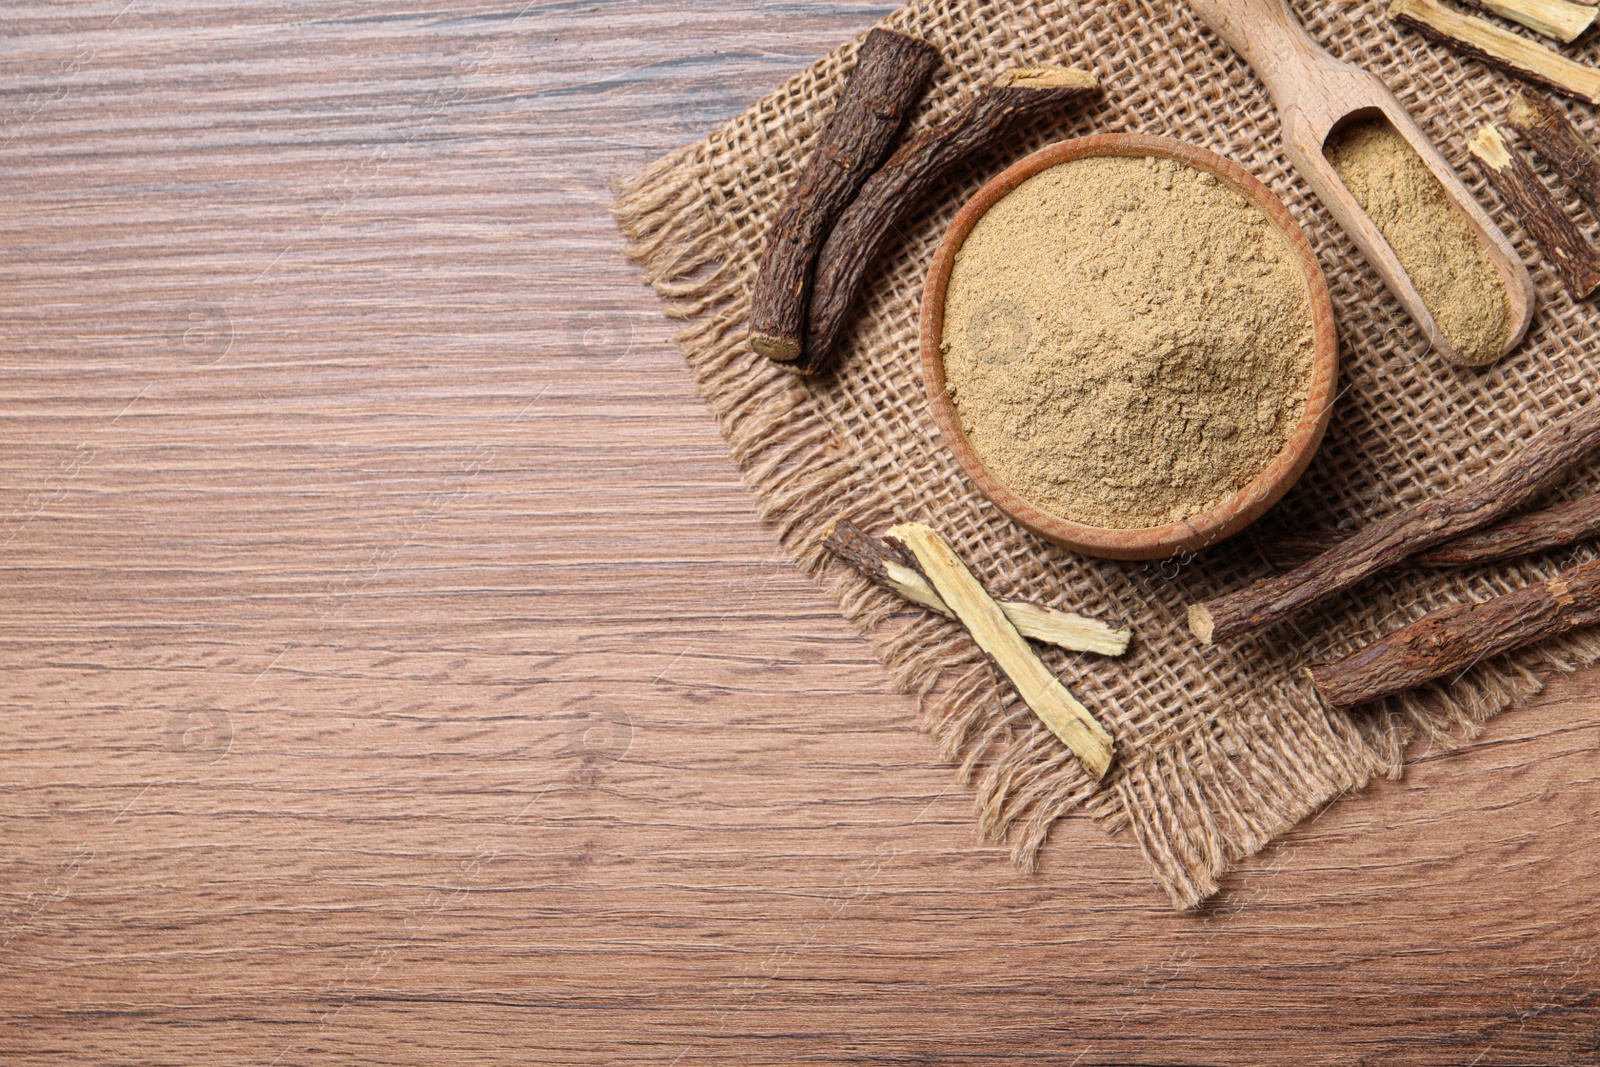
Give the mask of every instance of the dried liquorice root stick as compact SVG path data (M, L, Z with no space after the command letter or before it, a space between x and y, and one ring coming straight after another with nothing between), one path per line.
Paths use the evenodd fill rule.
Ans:
M1004 72L951 119L910 139L872 176L838 220L817 258L810 301L804 359L790 366L804 374L821 369L845 322L869 266L894 232L897 220L921 203L928 190L955 165L987 150L1024 120L1055 110L1100 90L1094 75L1071 68L1020 68Z
M910 523L892 527L888 536L910 552L924 577L984 651L1004 673L1036 716L1075 754L1086 770L1097 780L1104 777L1112 758L1112 737L1049 671L998 607L936 531L920 524Z
M1418 555L1418 561L1435 565L1461 565L1513 558L1562 547L1600 536L1600 492L1510 519L1483 530L1456 538Z
M936 50L925 41L897 32L876 28L868 34L858 53L857 63L817 144L772 226L751 297L749 346L758 353L779 362L793 361L801 356L810 284L815 257L838 216L888 152L908 112L920 96L939 58Z
M1600 537L1600 492L1508 519L1484 529L1459 536L1408 558L1407 563L1438 566L1463 566L1531 555ZM1257 549L1270 566L1292 568L1337 545L1352 535L1341 530L1291 535L1255 544Z
M1508 124L1523 134L1534 148L1587 205L1594 216L1600 220L1600 157L1590 143L1577 131L1564 111L1542 95L1530 89L1522 89L1513 95L1506 112Z
M1524 79L1545 85L1561 93L1578 97L1592 104L1600 104L1600 70L1578 63L1531 40L1479 18L1465 15L1434 0L1395 0L1387 10L1390 18L1411 26L1423 34Z
M1192 631L1204 642L1259 629L1290 618L1397 562L1468 532L1482 528L1523 507L1558 476L1600 447L1600 401L1592 401L1533 437L1521 450L1503 460L1491 474L1468 482L1432 500L1405 509L1358 532L1334 548L1290 572L1260 581L1238 592L1188 607L1188 620Z
M1443 676L1457 674L1490 657L1600 621L1600 561L1591 561L1564 571L1550 579L1480 603L1462 605L1436 611L1338 661L1310 668L1311 678L1322 698L1336 707L1352 706L1398 693Z
M1554 267L1574 299L1585 299L1600 283L1600 255L1552 197L1525 160L1508 145L1494 124L1486 124L1480 128L1469 143L1469 151L1480 164L1487 178L1533 238L1548 262Z
M871 537L847 518L838 518L825 535L823 546L866 577L907 600L952 618L949 608L920 573L902 546ZM1112 628L1103 622L1072 613L1016 601L997 601L1003 613L1024 637L1074 651L1087 651L1115 657L1125 653L1132 633L1128 628Z
M1349 531L1339 530L1313 530L1267 536L1252 531L1246 535L1260 558L1271 568L1282 571L1293 569L1337 546L1354 534Z
M1596 8L1590 5L1570 2L1566 0L1477 0L1482 7L1497 15L1520 24L1544 36L1567 43L1574 41L1595 22Z

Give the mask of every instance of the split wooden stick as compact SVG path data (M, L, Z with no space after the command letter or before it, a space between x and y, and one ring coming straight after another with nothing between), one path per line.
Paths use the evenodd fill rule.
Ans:
M888 152L910 109L917 102L938 59L938 52L925 41L894 31L875 29L868 34L859 51L855 67L835 109L793 189L774 222L751 296L749 346L758 353L779 362L793 361L801 356L811 277L817 251L839 215Z
M824 536L824 546L864 576L905 599L949 617L954 617L939 595L926 581L902 546L874 538L848 519L838 518ZM1114 628L1103 622L1077 614L1018 601L997 601L1002 612L1024 637L1074 651L1084 651L1118 657L1126 652L1132 633L1128 628Z
M1513 95L1506 111L1507 124L1521 133L1559 176L1585 203L1596 220L1600 220L1600 155L1573 125L1565 111L1537 92L1524 88Z
M924 196L949 169L987 150L1027 119L1055 110L1100 91L1094 75L1071 68L1017 68L1002 73L949 121L921 132L901 147L865 184L837 222L818 256L810 300L805 358L788 365L801 374L820 370L840 333L870 265L894 233L898 220L923 202Z
M1046 668L1012 624L940 536L928 526L910 523L893 526L888 535L911 553L924 577L978 644L1008 678L1029 708L1075 755L1094 779L1103 779L1112 759L1112 737Z
M1600 447L1600 401L1591 401L1533 437L1521 450L1506 459L1488 476L1471 480L1434 499L1409 507L1369 526L1328 551L1288 573L1260 581L1240 591L1188 607L1189 628L1204 642L1252 631L1289 619L1399 561L1473 530L1481 529L1526 505L1552 481Z
M1463 566L1527 556L1600 537L1600 493L1596 493L1510 518L1481 530L1466 534L1409 557L1407 563L1437 566ZM1329 550L1352 535L1340 530L1300 534L1257 543L1256 547L1270 565L1287 569Z
M1483 8L1506 19L1516 22L1546 37L1568 43L1574 41L1594 23L1597 12L1594 6L1562 0L1476 0Z
M1465 15L1434 0L1395 0L1387 10L1390 18L1411 26L1423 34L1515 75L1594 104L1600 104L1600 70L1581 64L1517 34L1479 18Z
M1600 623L1600 561L1591 561L1563 571L1550 579L1480 603L1465 604L1436 611L1338 661L1310 668L1311 679L1326 702L1338 707L1354 706L1398 693L1444 676L1461 673L1483 660L1571 630L1576 627Z
M1469 143L1469 151L1482 167L1487 178L1531 235L1546 259L1553 266L1574 300L1586 298L1600 283L1600 255L1552 197L1525 160L1505 140L1494 124L1486 124L1479 129Z

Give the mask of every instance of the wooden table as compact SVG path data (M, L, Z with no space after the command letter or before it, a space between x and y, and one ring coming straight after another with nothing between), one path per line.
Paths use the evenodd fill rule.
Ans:
M1206 914L1174 914L1148 880L1135 845L1074 818L1058 826L1041 874L1019 875L1000 847L975 842L970 796L916 731L917 711L758 523L606 213L607 182L700 135L888 8L864 3L546 3L520 10L468 0L244 4L19 0L8 6L0 64L0 327L5 341L0 464L4 751L0 758L0 1050L6 1063L773 1064L853 1062L1103 1064L1594 1064L1600 1057L1599 677L1559 680L1537 705L1501 718L1464 754L1427 753L1398 781L1339 803L1246 866Z

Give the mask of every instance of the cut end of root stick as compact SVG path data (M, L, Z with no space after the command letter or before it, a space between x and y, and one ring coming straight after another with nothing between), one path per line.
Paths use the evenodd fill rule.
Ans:
M1212 645L1213 639L1214 621L1210 612L1203 604L1193 604L1188 607L1187 612L1188 625L1192 633L1201 640L1204 645Z
M802 347L798 340L754 331L749 338L750 348L756 353L776 362L786 363L795 361L801 355Z
M1513 128L1525 131L1541 123L1545 118L1527 98L1522 90L1513 93L1506 109L1506 119Z
M1470 153L1492 169L1501 170L1510 164L1511 158L1502 135L1494 125L1486 124L1479 129L1468 144Z
M1008 69L995 78L991 85L998 88L1061 89L1099 89L1099 82L1093 74L1075 68L1055 67L1025 67Z

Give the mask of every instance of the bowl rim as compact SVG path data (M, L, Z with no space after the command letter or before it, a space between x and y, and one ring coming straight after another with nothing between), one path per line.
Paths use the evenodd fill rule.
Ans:
M1243 167L1211 151L1170 138L1141 134L1099 134L1053 143L1021 159L981 187L965 203L948 226L932 260L923 291L920 315L921 371L925 394L937 427L957 461L986 497L1016 522L1048 540L1081 553L1116 559L1156 559L1203 548L1242 530L1280 500L1304 472L1319 447L1331 415L1339 369L1337 329L1323 272L1307 239L1282 202ZM1175 160L1217 176L1262 210L1284 234L1296 254L1312 311L1314 352L1305 408L1301 418L1272 462L1228 500L1184 520L1159 526L1119 529L1082 524L1041 508L1020 496L990 472L968 442L946 389L941 345L945 296L954 260L970 231L992 206L1032 176L1060 164L1094 156L1155 157Z

